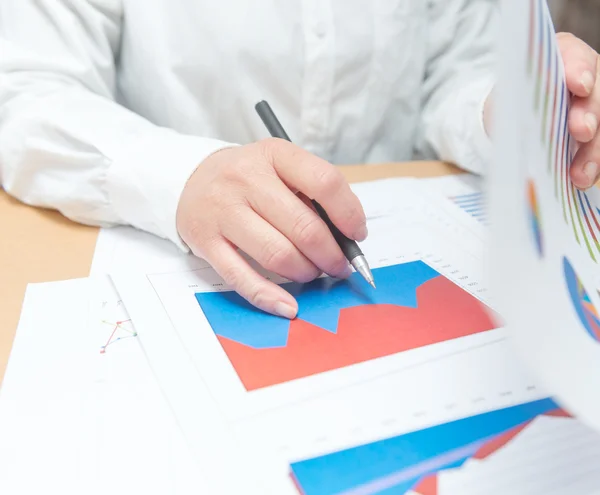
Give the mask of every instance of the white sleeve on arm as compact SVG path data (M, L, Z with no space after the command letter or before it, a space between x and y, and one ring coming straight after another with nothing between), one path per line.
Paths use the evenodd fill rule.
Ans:
M495 79L496 33L497 18L499 14L497 0L432 0L430 4L429 40L427 65L423 96L424 100L416 153L422 156L436 156L443 160L455 163L464 169L477 173L483 173L492 156L492 146L483 124L483 113L485 101L493 88Z
M153 124L115 102L115 60L120 42L122 12L121 0L0 0L0 182L8 193L29 204L57 209L66 216L82 223L106 226L128 224L168 239L185 248L177 232L175 218L179 197L187 180L204 158L230 144L217 140L180 134Z

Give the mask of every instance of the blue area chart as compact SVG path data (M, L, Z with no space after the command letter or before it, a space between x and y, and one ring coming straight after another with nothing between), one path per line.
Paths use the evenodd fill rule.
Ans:
M422 261L408 263L374 269L373 273L377 283L377 290L371 289L357 273L352 274L348 281L341 281L328 278L321 278L306 284L301 284L293 282L282 284L283 288L292 294L297 299L299 306L298 318L336 334L340 309L357 306L379 304L387 304L416 308L417 304L417 288L440 274ZM216 334L256 349L286 347L290 324L289 320L267 314L253 307L234 291L216 292L197 293L196 298Z
M419 488L420 483L445 470L458 468L496 439L512 429L520 427L541 415L557 411L558 407L552 400L546 399L483 414L345 450L292 464L292 475L304 495L355 494L393 494L402 495L416 489L418 494L438 492L434 489ZM488 449L488 456L494 448L501 448L504 444Z

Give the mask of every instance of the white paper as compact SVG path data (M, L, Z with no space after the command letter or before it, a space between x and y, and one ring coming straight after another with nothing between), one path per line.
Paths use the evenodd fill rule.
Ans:
M37 493L86 494L193 494L201 490L197 466L149 367L141 345L142 338L136 335L122 304L107 277L32 285L28 288L21 318L0 397L0 492L13 495Z
M156 339L154 346L145 345L158 376L162 374L164 389L175 389L178 382L184 381L194 388L194 380L199 380L222 413L221 429L228 430L243 444L266 444L273 451L271 476L286 480L291 461L477 413L547 396L528 376L511 352L501 328L380 358L343 368L251 391L245 389L194 297L194 293L221 286L222 282L210 267L185 271L132 273L118 271L111 275L134 320ZM372 220L370 238L363 246L374 268L421 259L478 299L492 305L480 274L481 259L439 233L445 231L442 222L437 230L420 228L403 222L403 218L395 216ZM193 398L180 396L171 402L177 414L185 415L193 406L185 403ZM173 336L173 345L166 354L161 352L161 342L170 332ZM179 371L171 363L185 360L183 356L190 359L194 372L187 366ZM177 352L183 357L173 359Z
M497 95L495 133L497 161L490 178L492 233L492 265L497 299L523 361L530 365L567 409L600 430L600 337L597 318L600 299L596 290L599 270L600 248L593 238L599 239L598 212L588 202L586 194L575 191L568 177L568 169L575 145L568 135L566 121L569 94L564 83L563 66L544 1L504 0L502 5L504 33L511 32L501 42L500 78Z
M597 461L600 455L600 441L595 433L577 421L569 418L545 416L539 416L525 430L503 448L486 459L468 461L462 468L444 471L438 475L438 494L485 495L526 494L560 495L567 494L589 495L599 493L600 477Z

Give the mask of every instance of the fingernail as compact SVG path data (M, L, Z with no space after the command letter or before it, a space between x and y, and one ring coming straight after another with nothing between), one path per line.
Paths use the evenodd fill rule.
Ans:
M591 94L592 91L594 86L595 80L593 74L589 71L585 71L582 75L580 81L582 85L588 94Z
M589 162L584 165L583 170L584 174L588 180L587 185L589 187L593 186L597 180L599 172L599 166L594 162Z
M367 238L368 234L368 230L366 224L364 224L355 232L354 239L357 241L363 241Z
M297 311L294 307L286 303L279 301L275 303L274 310L276 314L280 316L291 320L296 317Z
M586 123L587 128L589 129L592 135L592 138L596 134L598 127L598 121L595 115L591 113L587 113L584 118Z

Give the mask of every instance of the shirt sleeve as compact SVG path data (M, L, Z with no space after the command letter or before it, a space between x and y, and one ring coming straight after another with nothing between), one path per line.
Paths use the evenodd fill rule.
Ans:
M57 209L69 218L82 223L104 226L128 224L168 239L186 249L177 232L175 218L180 195L190 175L207 156L232 144L214 139L180 134L152 123L115 102L116 73L115 62L119 49L123 16L121 0L0 0L0 182L8 193L29 204Z
M499 10L496 0L431 0L429 4L428 38L426 75L424 83L422 111L416 152L417 156L436 156L445 161L452 162L473 173L483 173L492 156L491 142L485 130L483 120L484 104L494 85L496 42L496 28Z

